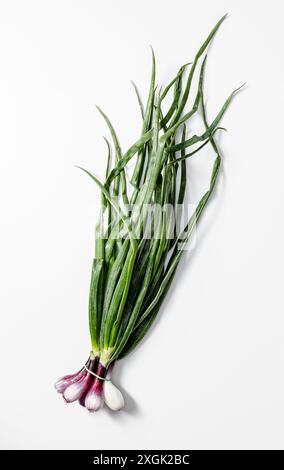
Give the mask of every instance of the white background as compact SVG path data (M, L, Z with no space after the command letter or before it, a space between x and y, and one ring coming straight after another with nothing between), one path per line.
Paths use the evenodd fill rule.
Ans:
M1 360L0 445L6 449L86 449L156 448L169 449L284 448L284 398L283 217L284 176L283 133L283 1L217 1L211 2L130 0L86 1L12 1L0 2L0 97L1 311L0 356ZM214 24L228 10L229 15L209 50L206 84L209 114L212 118L231 90L246 81L246 89L237 96L222 122L230 131L219 138L224 158L218 188L198 229L197 246L184 260L159 320L141 347L126 360L117 365L115 381L126 392L127 409L115 415L104 409L93 416L77 405L65 405L53 388L54 381L63 374L80 368L89 351L87 308L95 210L98 193L92 182L73 166L79 163L103 177L106 155L101 136L107 132L94 106L98 103L111 116L125 150L140 133L140 118L130 80L136 80L145 98L150 70L149 44L153 45L157 58L159 84L168 82L182 63L190 61ZM202 162L213 157L206 152L191 163L195 178L190 191L191 202L197 202L197 187L205 188L208 175Z

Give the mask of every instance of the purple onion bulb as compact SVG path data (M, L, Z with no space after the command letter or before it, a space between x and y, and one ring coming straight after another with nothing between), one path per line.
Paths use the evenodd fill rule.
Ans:
M104 403L103 390L103 380L98 379L100 378L95 377L89 389L85 399L85 406L90 412L94 412L99 410L99 409L103 407ZM106 368L101 364L99 364L96 373L98 375L101 377L104 377L106 373Z
M93 376L84 368L81 378L73 383L67 386L63 393L64 400L68 403L73 402L81 398L88 390L92 381ZM93 371L96 365L97 359L91 359L89 365L88 370Z
M63 393L68 386L78 381L83 377L85 370L84 366L81 370L74 374L67 375L59 379L55 384L55 389L56 389L58 393Z

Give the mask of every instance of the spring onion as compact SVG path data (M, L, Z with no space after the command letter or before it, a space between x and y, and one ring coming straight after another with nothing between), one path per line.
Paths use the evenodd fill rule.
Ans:
M152 49L152 70L148 98L145 108L135 83L134 87L142 119L141 134L130 148L124 153L121 148L117 134L108 116L98 107L100 113L105 121L111 136L112 144L106 139L108 157L105 181L101 182L92 172L80 167L92 180L99 189L101 198L101 210L95 229L95 252L92 265L89 300L89 325L91 341L91 353L84 367L75 374L64 376L54 386L68 403L78 400L80 404L91 412L99 410L106 403L112 410L120 410L124 405L123 395L111 381L111 372L116 361L128 355L144 337L156 318L172 281L186 245L213 191L220 168L221 158L215 135L217 131L223 129L218 125L239 88L232 92L211 122L207 121L203 90L206 56L200 60L227 15L220 19L198 51L192 63L183 65L165 88L157 89L155 56ZM193 214L183 228L180 207L184 205L187 181L186 161L208 144L212 147L215 157L208 189L199 201ZM188 134L188 124L193 116L200 111L204 128L199 134ZM126 172L128 163L135 158L135 168L129 181ZM197 89L189 106L194 81L197 74ZM112 165L112 152L115 158ZM145 237L145 225L148 229Z

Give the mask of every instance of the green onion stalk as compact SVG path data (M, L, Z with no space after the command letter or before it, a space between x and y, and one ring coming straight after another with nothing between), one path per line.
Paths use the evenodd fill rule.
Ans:
M218 125L239 88L232 92L211 122L207 120L203 90L206 59L205 52L227 15L220 19L198 51L192 63L183 65L165 88L158 89L156 83L156 60L152 49L152 70L148 97L145 108L135 83L134 88L137 96L142 120L141 133L134 144L124 153L121 148L117 134L108 116L98 108L108 127L112 143L106 139L108 157L105 181L101 182L93 173L80 167L99 188L101 196L101 209L95 229L95 251L91 273L89 301L89 325L91 341L91 353L86 363L77 373L65 376L56 382L55 387L67 402L77 401L90 411L97 411L106 403L113 411L124 407L124 400L120 390L111 382L111 374L115 362L127 356L142 340L152 325L160 310L186 246L214 189L220 168L221 158L215 135L217 131L223 129ZM211 145L215 157L208 189L198 203L193 214L183 227L181 214L186 195L187 177L186 161L207 145ZM202 115L203 129L197 134L190 133L189 122L198 111ZM126 172L128 163L135 158L136 162L130 181ZM197 90L192 97L192 84L197 79Z

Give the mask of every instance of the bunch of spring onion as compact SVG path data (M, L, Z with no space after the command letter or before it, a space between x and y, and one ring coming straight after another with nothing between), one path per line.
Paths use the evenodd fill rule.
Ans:
M90 411L97 411L106 403L112 410L120 410L124 405L123 395L111 380L111 372L115 362L130 353L144 337L156 318L172 281L186 245L213 191L219 170L221 158L215 139L215 133L224 114L238 89L228 97L212 122L208 122L204 102L203 87L206 57L200 60L224 19L225 15L216 25L197 53L192 63L183 65L170 83L163 89L157 90L155 79L155 58L152 50L152 70L150 87L145 109L136 86L134 85L142 117L142 129L140 137L126 152L122 152L117 135L111 122L104 112L99 109L109 129L114 150L115 162L111 167L112 146L107 139L108 161L105 182L101 182L90 172L82 168L98 186L101 194L101 209L95 232L95 253L92 266L89 301L89 325L91 340L91 353L85 365L76 374L64 376L54 385L68 403L76 400ZM184 203L187 180L186 159L192 157L207 144L211 145L216 155L208 188L196 207L195 211L183 228L179 226L181 218L176 208ZM161 211L150 226L150 236L145 237L143 228L150 215L144 208L172 206L172 211ZM189 120L199 111L202 116L204 128L200 133L188 136L187 128ZM126 176L126 166L133 157L136 162L130 181ZM197 74L198 89L192 98L192 106L188 104L192 89L192 84ZM169 104L165 110L166 97ZM172 236L168 237L170 227Z

